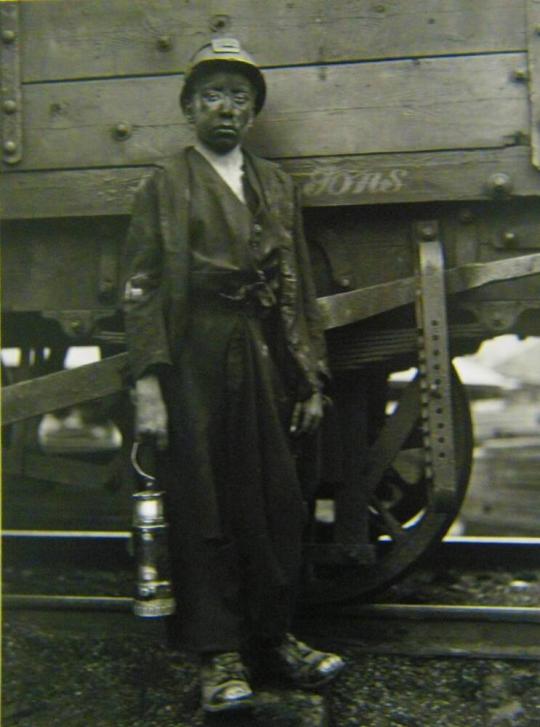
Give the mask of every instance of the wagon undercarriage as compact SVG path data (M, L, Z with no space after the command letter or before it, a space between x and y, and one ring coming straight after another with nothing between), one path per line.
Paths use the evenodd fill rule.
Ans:
M306 228L331 360L333 405L326 418L319 474L315 482L311 462L298 463L311 485L313 520L307 536L306 601L330 601L366 596L400 576L441 538L458 512L468 483L473 441L466 391L452 367L452 357L474 352L483 341L500 334L540 335L540 5L534 0L463 2L319 2L274 0L263 7L245 0L227 0L217 17L211 2L157 4L149 0L1 3L2 133L4 172L0 179L3 206L3 348L20 348L20 366L3 368L5 528L48 529L128 528L132 481L129 463L132 417L122 323L118 310L118 265L135 189L157 158L187 143L190 133L178 110L179 69L184 68L196 38L235 34L265 67L272 98L250 142L256 153L276 159L295 179L303 195ZM122 432L122 448L86 456L47 454L38 446L36 432L43 414L90 404ZM76 369L63 370L70 346L98 345L103 360ZM391 375L413 369L406 382Z

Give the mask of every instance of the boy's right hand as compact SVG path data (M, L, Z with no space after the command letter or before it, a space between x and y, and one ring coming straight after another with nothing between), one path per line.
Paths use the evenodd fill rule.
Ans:
M168 419L167 410L164 402L158 377L153 374L149 374L137 380L135 388L135 436L138 441L151 437L155 439L156 445L159 450L165 450L168 445Z

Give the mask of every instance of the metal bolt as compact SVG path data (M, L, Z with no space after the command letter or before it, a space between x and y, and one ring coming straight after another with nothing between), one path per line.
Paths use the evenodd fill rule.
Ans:
M16 38L16 32L10 29L6 29L2 31L2 41L6 44L10 44L14 42Z
M132 128L130 124L126 122L119 122L116 126L114 130L114 135L117 140L124 140L130 137L132 133Z
M502 238L503 238L503 242L509 247L514 245L517 241L517 235L512 231L506 231L505 233L504 231Z
M474 220L474 216L471 210L467 209L463 210L459 213L459 221L463 224L468 224L470 223Z
M529 76L528 72L526 68L519 68L514 70L513 75L513 79L516 81L524 81L528 80Z
M3 111L7 114L12 114L16 112L17 110L17 104L15 100L11 99L8 99L4 101L3 106Z
M498 194L505 193L510 193L512 189L513 185L511 179L507 174L501 172L497 172L490 176L488 180L488 185L494 193Z
M351 283L351 281L349 277L345 276L343 277L338 280L340 286L346 288L350 287Z
M115 288L113 281L107 278L100 282L100 288L98 293L98 297L101 302L109 302L113 295Z
M421 225L420 232L422 238L426 241L433 240L436 234L436 230L435 226L429 224Z
M172 47L172 39L170 35L163 35L158 37L156 45L159 50L164 51L169 51Z
M211 31L216 32L224 30L230 25L230 19L228 15L216 15L211 18L209 25Z
M8 154L12 154L16 153L17 149L17 145L15 141L11 140L7 140L4 144L3 147L4 151Z

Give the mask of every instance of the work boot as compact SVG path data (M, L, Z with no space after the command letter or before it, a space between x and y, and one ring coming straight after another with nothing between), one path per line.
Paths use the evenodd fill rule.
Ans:
M215 713L243 709L253 706L253 692L247 680L249 676L238 652L224 652L207 657L203 657L203 661L200 671L202 702L202 707L205 712Z
M308 689L321 687L329 682L337 676L345 666L344 660L338 655L313 649L304 643L298 640L291 634L287 634L284 640L279 646L272 649L272 655L275 670L282 676L286 677L298 687Z

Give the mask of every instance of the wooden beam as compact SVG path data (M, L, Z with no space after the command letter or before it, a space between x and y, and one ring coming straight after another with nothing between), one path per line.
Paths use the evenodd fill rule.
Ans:
M514 80L514 70L527 62L524 53L349 64L331 66L275 69L268 72L269 101L253 131L249 146L264 156L281 158L475 149L503 147L518 135L526 137L529 130L527 86ZM169 154L192 140L192 130L183 118L178 106L179 78L165 77L27 85L25 89L25 157L18 169L107 167L151 164L160 156ZM131 127L131 134L119 141L114 132L119 122Z
M540 196L539 174L530 164L530 149L526 145L500 149L406 154L300 158L283 160L281 164L296 180L302 191L303 204L307 207L456 200L492 199L490 180L493 174L503 172L511 178L514 196ZM127 215L131 213L134 191L140 178L149 172L148 168L117 167L113 169L63 170L2 174L0 178L0 196L3 202L3 219L38 219L60 217Z
M504 149L371 155L282 160L281 164L295 179L301 190L303 203L307 207L441 201L462 201L494 198L493 174L505 173L512 182L511 196L540 196L540 176L530 163L530 149L526 146L510 146Z
M89 462L67 456L60 456L30 452L25 453L22 471L11 463L9 448L4 453L3 471L7 475L15 474L38 480L90 488L100 488L112 479L118 467L118 461L105 464L94 462Z
M367 0L295 0L273 0L257 4L249 0L198 0L194 2L158 2L151 0L42 0L22 3L24 80L30 82L50 80L176 73L184 69L192 53L216 33L237 37L264 67L379 59L524 50L524 9L522 0L405 0L387 0L377 3Z
M147 167L118 167L109 169L101 169L46 171L4 174L0 176L0 194L2 201L3 219L39 218L120 215L130 213L135 190L142 177L151 170Z
M5 387L2 393L2 424L7 425L26 418L37 416L47 412L101 398L118 392L128 387L127 362L127 354L123 353L102 360L96 363L89 364L73 369L59 372Z
M532 161L536 168L540 168L540 4L534 0L527 0L527 35L528 57L528 77L530 97L530 120L532 155Z

